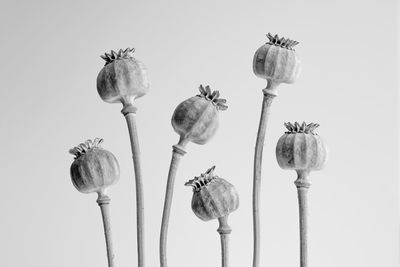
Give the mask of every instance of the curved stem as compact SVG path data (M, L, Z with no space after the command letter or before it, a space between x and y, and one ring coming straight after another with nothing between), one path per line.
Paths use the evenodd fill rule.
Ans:
M308 243L307 244L308 235L307 231L308 207L307 194L308 190L311 185L308 178L309 171L305 171L297 170L298 177L295 183L297 190L298 194L299 214L300 241L300 267L307 267L307 251L308 251L307 247Z
M219 227L217 230L220 235L221 243L221 253L222 263L222 267L228 267L229 265L229 260L228 262L229 254L229 234L231 233L231 229L229 225L227 224L228 216L227 214L226 216L218 218L219 222Z
M256 142L254 159L253 182L253 203L252 201L253 209L253 267L259 267L260 249L260 230L259 207L259 201L261 181L261 176L262 158L263 148L267 123L270 111L270 108L273 98L277 95L272 93L276 85L272 85L269 81L267 88L263 90L264 94L262 105L262 109L261 114L258 131Z
M171 207L175 178L180 159L186 152L184 149L186 142L185 140L181 139L178 144L173 146L173 150L172 157L169 170L164 205L162 220L160 235L159 251L160 255L160 263L161 267L167 267L167 236L169 219Z
M98 196L97 202L100 207L101 210L104 229L106 244L108 262L108 266L110 267L114 267L114 257L112 241L112 236L110 218L110 214L109 207L110 199L107 195L99 193L99 198Z
M135 176L136 198L137 225L137 241L138 263L138 267L144 267L144 205L143 188L141 167L140 160L140 154L139 143L137 134L136 119L136 108L131 104L126 104L121 112L124 116L126 120L129 132L133 161Z

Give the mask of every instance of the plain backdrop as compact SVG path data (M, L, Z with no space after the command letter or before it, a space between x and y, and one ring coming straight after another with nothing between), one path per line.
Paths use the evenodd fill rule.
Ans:
M298 266L299 252L297 195L294 184L295 172L281 170L275 160L275 144L284 131L283 123L287 121L316 122L322 124L317 131L325 140L331 153L325 170L311 173L309 257L310 266L339 267L394 267L399 266L398 153L398 133L397 52L396 1L347 0L271 1L37 1L0 1L1 62L0 117L0 189L0 267L38 266L43 267L70 267L107 266L101 218L95 195L84 195L75 190L68 174L73 158L68 149L89 138L102 137L105 141L103 147L113 152L119 160L121 171L120 182L110 189L112 221L117 266L137 266L134 179L127 127L118 104L107 104L100 99L96 90L96 76L104 64L100 55L113 49L136 47L135 57L147 66L152 86L149 94L137 100L137 121L142 154L145 193L146 247L146 266L158 266L158 241L167 174L173 145L179 140L170 123L174 108L182 101L196 94L200 84L209 85L228 100L229 110L220 113L220 127L215 137L205 145L189 144L178 171L169 229L168 252L169 265L179 267L220 266L220 248L217 221L201 222L192 212L190 206L192 191L183 184L213 165L217 166L215 173L236 185L241 201L239 209L230 215L231 235L231 267L252 266L252 219L251 215L252 161L265 80L257 78L252 71L252 60L255 50L267 41L266 33L278 34L301 42L295 49L302 61L302 73L296 84L279 86L279 95L273 102L264 149L261 197L261 266Z

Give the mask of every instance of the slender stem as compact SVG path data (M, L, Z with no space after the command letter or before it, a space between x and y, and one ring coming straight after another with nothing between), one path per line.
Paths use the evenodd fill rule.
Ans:
M97 201L98 205L99 205L101 210L104 229L106 244L108 262L108 266L110 267L114 267L114 257L112 241L112 236L110 220L110 213L109 208L110 198L106 195L100 192Z
M169 219L170 213L173 194L174 185L176 174L180 159L186 152L184 148L187 142L185 140L181 139L178 144L173 146L173 150L172 157L169 170L164 205L162 220L160 235L159 251L160 255L160 263L161 267L167 267L167 236Z
M133 161L135 176L136 198L137 225L137 241L138 263L138 267L144 267L144 203L143 188L141 167L140 160L140 154L139 143L137 134L136 119L136 108L131 104L126 104L121 111L125 117L129 131L130 139Z
M308 207L307 194L308 190L311 185L308 178L309 171L303 170L297 170L298 177L295 183L297 190L298 194L299 214L300 238L300 267L307 267L308 241L307 242L308 236L307 230L308 226L307 224L308 214Z
M229 225L227 224L228 216L227 214L226 216L218 218L219 222L219 227L217 230L220 235L221 243L221 253L222 263L222 267L228 267L229 265L229 260L228 262L229 254L229 234L231 233L231 229Z
M254 161L253 180L253 243L253 267L259 267L260 249L260 230L259 207L259 203L261 180L261 174L262 160L263 148L267 123L273 98L276 96L275 89L276 85L268 82L267 88L263 90L264 94L262 105L262 108L257 137L255 149Z

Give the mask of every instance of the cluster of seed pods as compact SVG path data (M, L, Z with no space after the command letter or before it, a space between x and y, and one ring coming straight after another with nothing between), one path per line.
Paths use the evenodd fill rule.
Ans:
M172 200L175 180L177 170L180 159L186 152L185 147L189 141L201 145L206 144L215 134L219 124L219 111L228 109L225 98L221 100L219 91L211 91L211 87L199 85L200 94L185 100L176 107L171 120L172 125L175 131L179 136L179 140L178 144L174 145L170 167L168 175L164 205L160 235L160 267L167 267L167 241L169 218L171 211Z
M127 122L133 158L136 198L138 267L144 267L144 193L142 182L141 159L137 133L135 100L147 93L150 86L146 67L133 56L134 49L128 48L117 52L112 51L101 56L106 63L97 76L97 91L102 100L109 103L120 103L124 106L121 111ZM300 72L301 65L294 48L299 42L267 33L269 41L257 50L253 59L253 70L256 76L267 80L267 86L263 90L262 108L255 150L253 176L253 267L258 267L260 259L260 225L259 210L262 157L266 128L272 102L277 95L277 87L282 83L294 83ZM205 145L215 134L219 125L219 112L227 109L226 100L221 98L219 91L212 91L210 86L199 85L199 94L182 101L176 108L171 119L172 127L179 136L178 143L172 146L172 156L166 185L164 205L160 234L159 255L161 267L167 267L167 245L168 227L171 210L175 179L181 157L186 154L186 145L191 142L196 144ZM298 192L300 216L300 267L307 267L307 191L311 184L308 179L309 171L322 169L327 160L327 149L322 139L314 131L320 124L312 123L288 123L284 124L287 130L279 140L276 147L276 157L280 168L296 170L298 177L295 182ZM97 192L98 196L97 202L101 209L104 227L109 267L114 267L114 253L112 244L109 208L110 199L107 194L107 188L119 180L119 165L114 155L110 152L101 148L102 139L97 138L80 144L69 151L75 158L70 169L71 179L77 190L83 193ZM221 241L222 267L228 267L228 237L231 232L228 222L228 215L239 207L239 197L234 185L214 174L215 166L198 176L184 184L193 188L193 194L191 205L194 214L203 221L218 219L219 223L218 231Z

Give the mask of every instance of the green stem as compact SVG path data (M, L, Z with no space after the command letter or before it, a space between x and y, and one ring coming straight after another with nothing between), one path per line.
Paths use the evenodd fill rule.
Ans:
M307 223L308 215L308 205L307 194L309 187L310 189L311 184L308 179L309 171L305 170L297 170L298 177L295 183L297 190L298 194L299 214L300 241L300 267L307 267L308 245L308 232L307 234L308 227Z
M161 267L167 267L167 236L169 219L170 213L173 194L174 185L176 174L180 159L186 152L184 149L187 141L183 139L180 139L179 143L173 146L173 150L172 157L169 170L164 205L162 220L160 235L160 241L159 245L160 255L160 263Z
M121 111L125 117L129 131L130 139L133 161L135 176L136 198L137 225L137 241L138 263L138 267L144 267L144 203L143 188L141 167L139 143L137 134L136 119L136 108L131 104L126 104Z
M229 254L229 234L231 233L231 229L229 225L227 224L228 216L227 214L226 216L218 218L219 222L219 227L217 230L220 235L221 243L221 253L222 263L222 267L228 267L229 265L229 260L228 262Z
M274 90L277 85L272 83L273 82L268 82L267 88L263 89L264 95L262 104L262 108L257 137L256 142L254 159L253 182L253 203L252 201L253 209L253 267L259 267L260 251L260 231L259 200L260 196L261 176L262 158L265 135L267 123L273 98L276 96L276 90Z
M114 257L112 241L112 236L110 218L110 213L109 208L110 198L106 195L100 192L97 201L98 205L99 205L101 210L104 229L106 244L108 262L108 266L110 267L114 267Z

